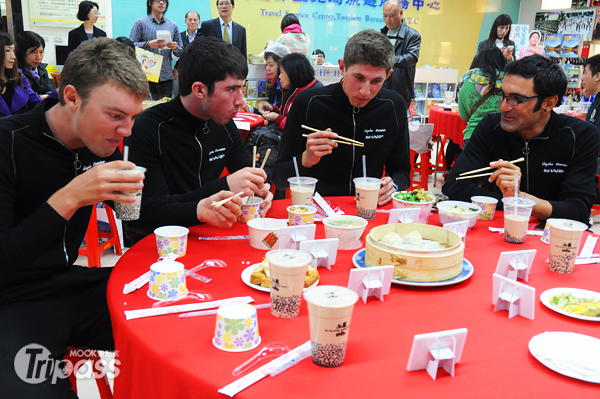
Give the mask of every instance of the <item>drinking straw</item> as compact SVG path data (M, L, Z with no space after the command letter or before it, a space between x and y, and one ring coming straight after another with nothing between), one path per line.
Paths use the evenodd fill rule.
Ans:
M126 144L123 148L123 159L124 161L128 161L129 148Z
M255 146L253 146L253 153L252 168L255 168L256 166L256 157L257 147ZM247 206L249 204L253 204L254 199L254 195L251 195L253 196L247 198L246 202Z
M366 165L366 155L364 155L362 156L363 170L363 177L367 178Z
M519 173L515 174L515 179L514 196L516 200L515 201L515 205L514 209L515 215L516 217L518 215L518 211L517 207L518 201L519 183Z
M294 157L293 156L293 161L295 169L296 175L299 179L299 176L300 178L299 171L296 158Z

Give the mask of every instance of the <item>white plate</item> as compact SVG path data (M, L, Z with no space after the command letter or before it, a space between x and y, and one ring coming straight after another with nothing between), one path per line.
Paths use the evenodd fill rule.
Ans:
M598 363L600 356L600 339L580 334L569 332L546 332L535 336L529 342L529 350L532 355L545 366L556 372L566 376L593 383L600 383L600 367Z
M575 298L581 298L600 299L600 293L583 289L571 288L554 288L546 290L540 295L540 299L543 304L550 309L558 313L574 318L584 320L600 322L600 317L586 316L576 314L565 311L550 303L551 298L556 295L571 293Z
M270 288L263 287L259 285L254 284L250 283L251 275L253 272L256 265L256 264L249 266L242 271L241 276L243 282L250 287L260 291L267 292L271 293L270 292ZM320 280L319 278L314 284L307 288L304 288L303 291L305 291L318 285L318 284Z
M474 269L472 263L465 259L463 259L463 267L460 274L450 279L432 282L425 282L391 279L393 284L422 287L436 287L456 284L466 280L472 276ZM356 268L365 268L365 255L366 249L363 248L354 254L352 260Z

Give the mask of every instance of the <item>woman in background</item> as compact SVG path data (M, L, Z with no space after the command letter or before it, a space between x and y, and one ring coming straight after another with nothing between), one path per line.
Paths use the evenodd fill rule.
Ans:
M541 39L541 31L535 30L529 33L529 46L526 48L521 50L519 54L519 58L521 58L535 54L538 54L542 55L543 51L543 47L538 45Z
M44 39L38 34L32 31L23 31L17 35L15 40L16 48L17 64L21 67L23 75L27 78L33 91L34 91L43 98L54 89L46 69L47 64L42 63L44 55L45 43Z
M495 20L490 31L488 39L480 42L478 45L477 54L485 47L490 46L495 46L499 48L506 59L509 61L513 60L514 47L515 43L513 41L509 40L512 22L511 17L506 14L500 14Z
M285 91L281 107L271 105L263 102L265 109L269 112L265 112L263 116L268 121L276 124L281 131L283 131L292 102L299 93L310 88L323 86L321 82L314 78L314 70L307 57L302 54L294 53L284 56L281 61L279 78L281 83L281 86Z
M8 33L0 32L0 49L2 49L2 54L0 57L0 118L11 115L23 113L33 108L42 101L38 95L31 88L27 79L23 78L23 74L18 69L14 43L12 38Z
M83 41L98 37L107 37L106 33L100 29L94 26L98 19L99 4L88 0L80 2L77 17L83 24L69 32L68 39L69 53L79 46Z
M306 33L303 33L298 17L294 14L291 13L284 16L281 22L282 35L277 38L275 42L283 45L289 48L292 53L300 53L305 55L310 60L309 50L310 38Z
M500 112L500 107L498 99L494 96L501 88L504 77L504 68L507 64L507 60L500 49L494 46L489 46L480 51L477 57L477 67L466 72L461 78L462 86L459 96L459 110L461 119L467 121L467 126L463 132L464 136L463 149L465 148L469 140L474 129L483 117L491 113L496 113Z

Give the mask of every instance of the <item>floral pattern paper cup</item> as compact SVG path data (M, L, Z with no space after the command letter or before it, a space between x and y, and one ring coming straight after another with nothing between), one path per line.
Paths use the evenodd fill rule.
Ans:
M289 219L289 225L291 226L306 225L313 224L314 220L314 216L316 212L316 208L311 206L305 205L292 205L287 208Z
M187 228L179 226L164 226L154 230L159 257L164 257L168 255L174 255L177 257L182 257L186 254L187 248L187 239L189 231Z
M259 333L256 308L248 304L232 304L222 306L218 309L214 336L212 342L215 347L221 350L231 352L241 352L250 350L255 348L260 344L261 340Z
M239 222L246 223L250 220L260 218L260 206L264 199L254 196L256 197L248 197L242 198L242 207L241 205L242 215L238 219ZM250 200L253 198L253 201Z
M163 261L152 264L150 268L151 275L150 276L149 289L147 294L151 299L158 300L173 300L185 295L188 293L184 271L184 264L174 261Z
M482 210L477 217L477 219L482 220L493 220L494 218L496 208L498 201L496 198L485 196L472 196L471 199L471 203L480 206Z

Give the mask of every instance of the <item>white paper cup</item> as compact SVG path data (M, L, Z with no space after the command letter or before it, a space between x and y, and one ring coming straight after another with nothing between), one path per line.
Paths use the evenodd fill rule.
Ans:
M239 222L246 223L250 220L260 218L260 206L263 201L263 199L259 197L254 196L252 201L249 200L253 197L248 197L242 198L242 207L241 205L242 215L238 219Z
M186 255L187 247L187 240L189 232L187 228L179 226L163 226L154 230L159 258L172 254L178 257L182 257Z
M247 224L249 229L249 240L250 246L259 249L265 250L278 249L279 229L288 225L284 220L269 218L259 218L255 219L249 220Z
M552 219L549 224L550 226L550 237L549 270L563 274L573 273L574 263L579 251L580 244L583 233L588 227L586 224L576 221L565 219Z
M287 208L289 221L289 225L291 226L306 225L314 223L314 216L317 211L315 207L310 206L306 205L292 205Z
M136 200L134 203L125 203L114 201L114 207L115 213L117 218L123 221L129 221L138 220L140 216L142 197L142 190L141 187L139 190L123 193L129 196L135 196ZM118 170L117 173L138 173L144 175L147 169L136 165L135 169L128 169Z
M150 270L151 274L150 277L149 288L147 294L151 299L163 301L166 300L174 300L187 294L186 279L184 273L184 264L174 261L161 261L151 265Z
M298 250L290 249L280 249L267 252L265 256L269 263L270 279L271 312L275 317L290 318L297 317L299 313L308 264L312 261L312 256Z
M339 240L338 248L341 250L348 250L360 248L362 247L363 243L361 239L366 227L368 223L365 219L358 217L347 215L342 216L332 216L323 220L323 222L326 238L338 238ZM351 224L359 224L355 226Z
M481 212L478 214L477 219L482 220L493 220L498 201L496 198L485 196L471 196L471 202L481 207Z
M221 350L231 352L241 352L250 350L255 348L260 344L261 340L259 333L256 308L248 304L231 304L222 306L218 309L215 328L215 333L212 342L215 347Z

